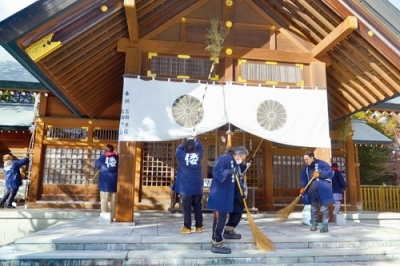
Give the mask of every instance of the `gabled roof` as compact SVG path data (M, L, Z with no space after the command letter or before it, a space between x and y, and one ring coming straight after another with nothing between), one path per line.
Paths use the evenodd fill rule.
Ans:
M372 144L377 145L386 144L390 144L393 142L390 138L386 137L386 136L368 125L362 120L353 120L351 121L353 132L353 143L358 144Z
M110 104L120 102L122 91L122 77L125 71L125 55L118 47L120 40L132 40L132 48L137 54L151 52L165 44L174 45L177 55L183 47L188 51L195 51L205 56L204 45L204 32L211 19L216 17L222 20L228 17L233 19L233 31L236 37L230 39L230 47L237 51L243 48L256 48L261 52L270 49L265 40L251 39L251 33L256 31L269 32L270 27L274 26L277 38L286 38L287 47L277 47L283 52L293 49L301 53L313 56L314 48L322 43L331 41L331 33L345 24L346 20L352 16L357 17L358 27L345 38L334 45L321 56L314 56L313 60L327 63L328 101L330 120L337 120L400 94L400 52L398 35L392 30L399 25L384 21L386 14L380 12L380 17L376 16L377 9L372 0L365 1L345 0L284 1L278 0L265 1L261 0L193 0L181 1L177 0L159 1L138 0L134 1L110 0L99 1L85 0L41 0L0 23L0 43L49 90L59 98L72 112L81 117L97 117ZM50 43L62 42L60 48L34 63L25 50L50 34L54 34ZM379 6L386 7L386 12L392 12L391 5L385 0L379 0ZM149 45L149 40L161 40L157 47ZM135 2L134 6L124 6L124 2L129 3ZM220 57L237 57L234 52L231 56L225 54ZM233 2L232 6L228 8L225 2ZM178 33L182 30L181 34L169 35L170 32ZM399 17L398 11L392 16ZM102 10L103 5L108 8Z
M18 103L0 103L0 129L5 130L26 130L31 127L34 122L34 104Z

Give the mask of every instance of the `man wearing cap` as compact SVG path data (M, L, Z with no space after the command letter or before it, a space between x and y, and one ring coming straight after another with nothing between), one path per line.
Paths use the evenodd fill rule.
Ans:
M29 160L26 155L26 157L22 159L18 159L11 154L7 154L3 156L4 168L3 167L4 172L4 176L5 182L6 192L2 198L0 203L0 207L4 208L16 208L12 204L21 184L22 186L22 181L20 172L20 168L25 165L29 165Z
M187 234L191 234L191 214L193 206L195 221L195 232L200 233L202 232L203 221L202 208L203 181L202 172L202 166L201 162L203 155L203 146L196 136L194 139L189 139L185 142L179 145L176 149L176 157L179 163L176 180L175 181L172 190L178 194L182 201L184 218L184 227L180 228L180 233Z

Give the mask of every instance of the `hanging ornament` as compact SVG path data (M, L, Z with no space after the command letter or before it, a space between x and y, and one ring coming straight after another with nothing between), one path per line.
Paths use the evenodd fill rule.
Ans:
M226 131L227 137L227 147L228 149L232 147L232 135L235 134L231 131L230 126L230 122L229 124L228 131Z

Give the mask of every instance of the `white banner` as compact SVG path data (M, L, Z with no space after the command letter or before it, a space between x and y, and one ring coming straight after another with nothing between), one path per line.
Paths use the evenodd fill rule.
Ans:
M293 146L331 148L330 141L327 102L327 90L287 89L269 88L253 86L225 85L225 104L228 116L228 121L234 125L252 134L271 141Z
M203 109L199 109L205 90L205 84L197 83L150 80L146 81L136 78L124 78L124 91L121 115L119 141L163 141L191 137L196 120L200 121L195 128L198 135L215 129L229 122L247 132L271 141L293 146L330 148L329 128L326 90L292 89L284 89L226 84L225 86L209 84L203 102Z
M224 106L223 95L223 87L215 85L209 84L203 102L203 108L198 111L205 91L205 84L197 83L165 81L160 81L152 80L146 81L136 78L125 78L119 135L119 141L163 141L177 139L187 138L191 136L196 120L200 121L196 127L196 133L201 134L210 131L226 124L227 123Z

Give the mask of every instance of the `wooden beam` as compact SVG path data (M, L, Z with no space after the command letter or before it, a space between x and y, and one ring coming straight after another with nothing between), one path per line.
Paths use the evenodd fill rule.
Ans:
M372 103L367 101L361 96L359 91L357 91L348 84L347 84L341 80L343 80L340 75L341 74L332 71L328 73L328 77L333 79L337 81L336 82L341 84L350 94L360 102L361 102L363 106L367 106Z
M182 54L188 54L192 56L200 56L209 57L209 52L205 51L205 44L186 43L166 41L150 40L146 40L140 39L138 43L131 43L127 38L121 38L118 42L118 52L126 52L126 48L138 48L144 52L156 52L166 54L176 54L178 50ZM319 62L319 60L313 57L312 53L297 52L281 51L257 48L239 47L229 47L234 51L231 55L226 54L224 50L221 53L221 57L243 58L255 60L267 60L279 62L293 62L307 64L314 62Z
M176 15L174 17L167 21L163 24L155 29L144 36L143 35L142 39L150 39L156 36L173 25L180 22L182 17L184 17L200 7L209 1L210 0L200 0L193 4L188 8Z
M357 18L353 16L350 16L339 25L330 33L316 46L312 49L312 53L314 56L318 56L322 55L326 53L332 48L335 46L353 31L358 28Z
M340 17L344 18L350 15L356 15L359 21L358 22L359 26L358 33L373 47L378 51L390 62L398 69L400 69L400 55L393 49L390 47L398 47L398 38L385 27L378 19L373 16L369 15L370 13L363 8L359 2L355 1L345 1L346 7L343 3L343 1L331 0L320 0L336 13ZM376 29L379 29L381 37L378 37L376 33L372 38L369 34L371 26Z
M124 6L126 17L127 26L128 28L129 38L131 42L137 42L139 39L139 33L137 15L136 4L136 0L124 0Z
M305 46L302 42L299 41L299 39L295 34L291 32L292 31L299 35L299 36L303 36L303 39L306 39L306 37L289 23L287 23L288 27L290 31L286 29L279 24L275 19L270 16L267 12L270 12L267 10L273 10L273 9L267 2L267 1L260 2L258 6L256 3L255 3L251 0L245 0L245 2L257 12L265 19L274 26L275 26L275 30L280 32L282 34L292 42L302 51L308 53L310 50L310 48ZM267 8L262 9L259 5L263 5L264 7L267 6Z

